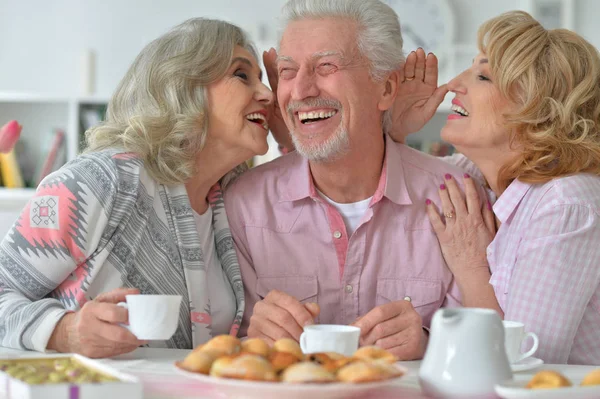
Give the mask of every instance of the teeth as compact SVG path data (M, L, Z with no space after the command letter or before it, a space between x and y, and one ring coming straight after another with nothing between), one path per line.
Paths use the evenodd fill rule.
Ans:
M463 116L469 116L469 113L463 108L455 104L452 104L451 109L453 111Z
M264 129L268 131L269 129L268 124L263 114L257 113L253 113L246 116L247 120L255 122L259 122Z
M300 121L304 121L310 119L322 119L329 118L333 116L338 112L336 111L312 111L310 112L299 112L298 115Z
M264 124L266 122L265 118L262 114L258 113L254 113L247 115L246 118L251 121L259 121Z

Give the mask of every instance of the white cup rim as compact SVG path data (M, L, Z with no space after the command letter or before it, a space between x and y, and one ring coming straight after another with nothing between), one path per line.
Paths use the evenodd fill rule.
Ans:
M157 297L164 298L182 298L182 296L180 295L171 295L153 294L129 294L125 296L127 298L131 297L138 298L142 297L147 298L159 298Z
M506 328L524 328L524 323L520 322L514 321L503 320L503 326Z
M305 332L311 331L309 332L330 333L351 333L360 332L360 328L355 326L342 325L330 324L315 324L313 325L309 325L304 327Z

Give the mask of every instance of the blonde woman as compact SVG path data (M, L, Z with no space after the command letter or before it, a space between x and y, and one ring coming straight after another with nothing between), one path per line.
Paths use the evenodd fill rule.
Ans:
M461 291L464 305L494 308L507 319L523 322L526 329L539 335L540 345L536 356L549 363L600 364L600 125L600 58L597 50L577 34L566 30L546 30L528 14L514 11L489 20L480 27L478 41L480 53L474 60L472 66L444 86L436 89L435 57L426 58L422 49L410 56L405 67L405 83L400 95L411 100L398 105L397 122L404 113L405 124L396 123L395 139L403 140L407 133L418 129L406 127L419 116L431 117L432 103L439 102L447 90L454 93L452 112L441 133L442 138L456 147L461 154L447 159L466 168L464 196L457 187L454 176L447 175L440 187L441 210L429 199L426 206L447 262ZM493 206L478 198L471 183L474 178L484 178L496 200Z
M272 93L263 85L255 51L241 29L225 22L198 18L186 21L144 48L120 83L109 104L106 121L86 133L88 146L86 152L44 180L0 246L0 342L3 346L41 351L77 352L92 357L106 357L128 352L144 343L118 324L127 322L127 311L115 305L129 293L183 295L178 329L169 341L151 341L150 346L188 349L218 334L237 334L244 307L244 296L240 272L223 206L222 192L236 175L244 170L244 160L267 151L268 111L272 104Z

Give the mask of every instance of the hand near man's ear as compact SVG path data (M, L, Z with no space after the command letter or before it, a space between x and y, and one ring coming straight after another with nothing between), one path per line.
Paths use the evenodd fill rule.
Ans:
M423 49L419 48L409 54L404 65L400 70L400 83L396 99L392 109L392 128L390 135L394 141L404 143L407 136L418 131L432 118L448 91L446 85L438 86L438 59L432 52L426 55Z

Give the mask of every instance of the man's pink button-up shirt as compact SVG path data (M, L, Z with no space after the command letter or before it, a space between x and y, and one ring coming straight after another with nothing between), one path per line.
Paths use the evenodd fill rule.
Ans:
M433 313L441 306L459 306L459 292L445 263L435 234L427 217L425 203L428 198L439 204L438 189L447 172L462 180L463 172L456 167L387 138L385 158L379 185L358 228L349 238L341 214L317 193L311 175L308 161L295 152L253 169L239 178L225 193L225 203L231 230L235 242L245 288L246 310L240 334L245 335L254 305L274 289L288 293L302 302L317 302L321 309L318 323L349 324L379 305L409 297L422 318L424 326L429 326Z

